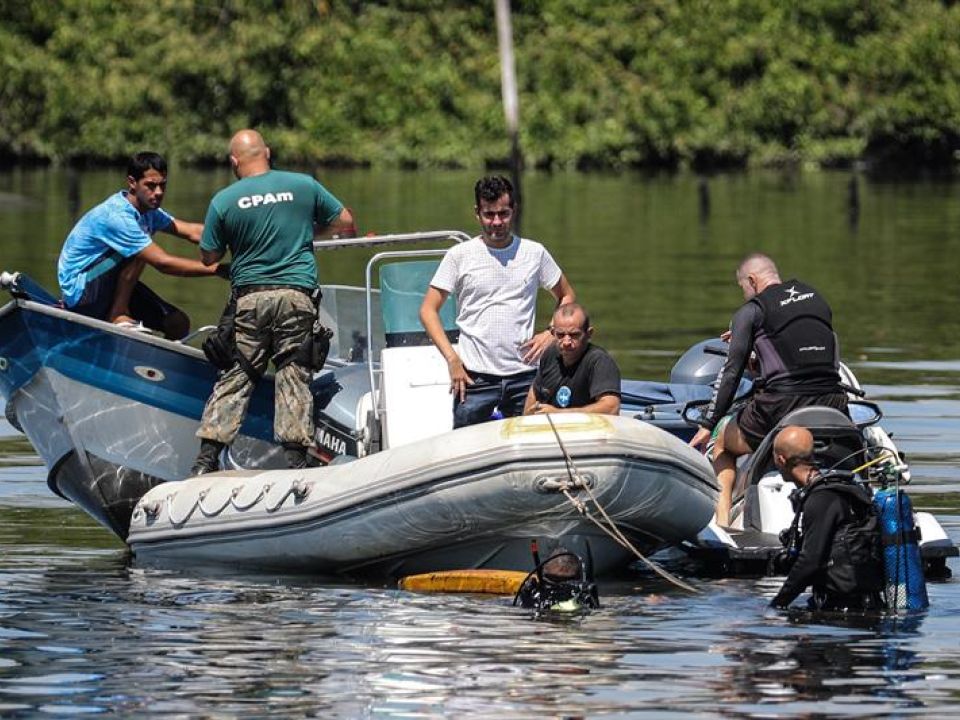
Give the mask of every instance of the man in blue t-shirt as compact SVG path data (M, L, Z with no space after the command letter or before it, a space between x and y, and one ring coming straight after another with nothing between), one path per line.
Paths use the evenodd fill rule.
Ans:
M204 225L178 220L161 208L167 182L167 164L163 157L154 152L139 152L128 163L127 188L112 195L86 213L70 232L61 251L58 263L58 278L64 305L69 309L84 315L129 327L145 326L163 332L168 338L179 339L189 332L189 320L184 313L158 296L138 280L145 266L150 264L162 273L181 276L225 275L226 269L215 265L205 265L198 259L190 259L168 254L151 239L159 230L199 244Z

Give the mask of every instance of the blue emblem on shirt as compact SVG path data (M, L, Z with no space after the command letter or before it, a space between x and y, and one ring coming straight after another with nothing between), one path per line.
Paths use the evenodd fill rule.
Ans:
M561 386L556 393L556 399L558 407L565 408L569 406L572 396L572 392L568 386Z

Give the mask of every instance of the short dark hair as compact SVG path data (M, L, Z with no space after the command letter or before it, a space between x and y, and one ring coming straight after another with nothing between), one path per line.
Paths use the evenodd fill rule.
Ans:
M159 154L154 152L146 151L134 154L129 160L127 168L127 175L135 180L141 179L150 168L165 176L167 175L167 161Z
M570 302L557 306L553 314L563 317L569 318L579 311L583 313L584 319L582 326L583 331L587 331L590 326L590 321L589 314L583 306L575 302Z
M497 201L505 194L509 195L511 208L515 206L514 190L510 181L504 176L499 175L497 176L486 176L479 179L475 185L475 205L479 209L481 200L485 201L489 203Z

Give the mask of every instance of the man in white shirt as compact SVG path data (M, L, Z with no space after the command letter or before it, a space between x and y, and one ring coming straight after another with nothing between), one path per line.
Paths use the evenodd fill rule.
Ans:
M428 335L447 361L454 401L454 428L489 420L496 407L505 416L520 416L540 356L554 341L549 329L534 335L537 292L539 288L548 289L559 305L576 301L575 291L543 244L514 235L512 222L516 208L513 187L505 177L482 177L475 185L475 212L481 227L481 235L449 249L431 281L420 309L420 319ZM457 297L457 322L460 332L458 355L444 332L438 311L451 292Z

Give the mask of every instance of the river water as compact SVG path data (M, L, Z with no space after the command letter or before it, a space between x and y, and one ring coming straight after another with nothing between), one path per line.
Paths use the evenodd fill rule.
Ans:
M504 598L421 595L338 579L210 574L140 567L111 535L47 491L44 468L25 439L0 419L0 716L251 717L837 717L956 716L960 694L960 581L930 584L931 610L910 618L845 622L766 610L778 579L711 579L686 575L702 592L690 596L639 569L601 587L602 608L584 617L537 621ZM690 176L531 175L525 181L524 233L548 243L593 315L597 342L613 352L627 376L664 380L683 348L723 329L741 299L732 275L739 256L756 249L772 253L786 276L803 277L831 298L845 359L886 412L884 422L912 463L914 504L936 514L955 541L960 540L960 288L957 282L960 214L956 183L939 181L885 182L840 173L755 173L700 179ZM75 216L121 186L122 171L15 170L0 172L0 270L23 270L54 288L56 253ZM443 227L472 230L472 175L330 170L319 176L356 211L363 231L394 232ZM219 281L166 278L148 269L146 281L189 311L198 325L215 318L226 289ZM201 219L211 193L230 180L224 171L174 170L165 206L183 219ZM356 273L362 265L350 257L326 254L320 258L325 282ZM189 253L191 247L160 237L167 250Z

